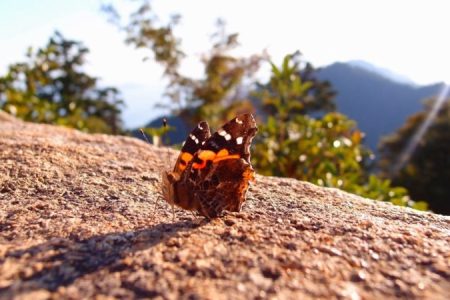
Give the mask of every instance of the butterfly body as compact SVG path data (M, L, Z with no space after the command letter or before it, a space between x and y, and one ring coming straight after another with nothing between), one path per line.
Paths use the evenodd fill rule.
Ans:
M199 123L187 138L172 172L163 172L163 197L169 204L176 205L187 210L195 211L204 216L211 218L220 216L224 210L231 211L240 211L250 182L254 177L254 171L250 162L250 148L251 142L257 131L256 124L251 114L243 114L230 121L211 136L208 124L204 122Z

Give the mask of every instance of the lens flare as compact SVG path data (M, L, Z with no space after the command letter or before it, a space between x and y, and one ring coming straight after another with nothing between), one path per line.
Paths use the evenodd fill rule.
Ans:
M444 85L437 99L434 103L432 108L427 116L425 120L420 126L416 133L412 137L404 150L401 154L397 163L393 166L391 174L395 176L407 164L410 158L414 152L422 138L432 123L440 109L446 100L450 89L450 85Z

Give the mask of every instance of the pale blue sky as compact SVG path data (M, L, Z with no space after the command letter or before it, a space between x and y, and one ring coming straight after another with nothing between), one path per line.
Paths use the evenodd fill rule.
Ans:
M194 76L201 74L201 66L198 62L201 53L209 47L208 35L213 32L215 19L222 16L227 22L229 31L239 31L242 46L239 53L250 54L267 49L275 61L279 61L287 53L300 49L314 65L321 66L337 61L364 60L403 75L420 84L442 81L450 82L450 43L448 39L449 21L448 1L434 0L421 1L389 0L370 1L358 0L326 1L276 0L229 0L225 1L201 0L153 0L155 11L164 18L177 11L184 17L176 33L182 38L184 48L190 58L183 64L183 71ZM123 45L123 35L107 22L105 16L100 13L101 0L0 0L0 73L4 72L9 64L23 59L27 46L39 47L44 45L54 30L58 29L68 38L81 40L91 51L87 68L90 73L102 78L102 84L119 86L128 105L124 117L128 126L137 126L161 113L153 108L154 103L161 99L165 84L161 79L161 68L151 62L141 62L145 54ZM124 1L113 0L124 9L128 8Z

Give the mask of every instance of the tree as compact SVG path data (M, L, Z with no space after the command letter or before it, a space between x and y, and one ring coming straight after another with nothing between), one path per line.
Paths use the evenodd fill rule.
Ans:
M331 87L318 81L311 81L307 78L302 77L304 73L297 56L287 55L279 69L272 63L272 75L268 84L260 85L257 95L268 113L267 121L259 127L260 131L256 138L253 154L253 163L257 171L262 174L297 178L301 180L306 180L322 186L335 187L367 197L374 199L391 202L398 205L409 206L425 209L424 203L414 203L409 197L406 189L392 186L389 180L383 180L366 172L372 153L362 145L363 133L357 128L356 123L341 114L333 112L324 113L328 110L333 108L333 94ZM325 114L316 118L307 114L315 113L319 115L320 111ZM325 86L327 92L322 91Z
M101 7L109 18L110 22L126 33L125 43L139 49L148 50L152 56L152 59L163 67L163 74L169 81L166 92L176 104L180 107L182 106L182 98L184 98L178 87L179 84L187 85L190 81L179 73L179 67L185 55L181 49L181 40L175 36L174 29L180 19L179 15L171 16L170 20L166 23L161 22L157 15L154 13L149 0L135 1L135 9L125 21L121 21L124 19L113 4L106 4ZM149 60L147 56L145 60Z
M227 34L225 30L225 22L218 20L217 27L217 31L213 36L214 42L212 48L203 56L202 61L204 68L204 78L200 79L194 79L185 77L175 85L185 96L184 103L184 107L179 110L179 114L190 124L197 124L199 121L207 119L212 128L217 128L226 121L232 118L239 113L253 111L253 106L247 96L247 92L243 90L243 84L251 85L253 75L259 68L263 55L252 55L248 57L238 57L229 53L238 46L238 34Z
M334 101L335 93L328 81L321 81L315 78L315 71L313 67L310 63L304 63L301 59L301 53L297 51L292 54L289 54L284 57L281 67L277 67L274 63L270 62L272 71L272 75L268 83L258 85L258 90L254 95L261 100L261 104L264 110L270 115L277 114L278 119L284 122L299 114L314 114L314 113L331 111L335 109L335 105Z
M128 38L128 42L138 47L147 48L153 52L155 60L163 65L169 83L166 93L178 107L174 111L185 119L191 126L197 122L207 119L214 128L241 111L258 111L260 132L257 136L254 151L253 162L258 172L268 175L287 176L310 181L323 186L337 187L382 201L390 201L396 204L421 207L409 199L406 188L392 187L390 182L368 174L366 163L372 154L361 144L363 134L357 128L355 122L340 114L333 113L335 93L329 82L317 80L313 66L300 60L300 52L287 55L280 68L272 63L272 75L268 83L260 84L254 90L252 77L264 59L264 55L255 55L247 57L237 57L230 52L238 45L237 34L225 34L223 21L218 23L218 33L214 37L218 40L202 59L205 69L205 74L202 79L196 79L181 75L178 68L183 57L180 40L175 38L172 28L177 22L171 22L167 25L158 25L147 1L131 16L131 22L126 26L128 34L132 33L132 39Z
M194 126L199 121L207 118L212 128L216 128L224 122L238 113L252 111L253 107L243 88L244 83L247 87L252 81L252 77L258 69L264 55L257 54L246 57L241 57L231 54L232 50L239 46L237 33L227 34L225 28L225 21L217 20L217 31L212 37L212 47L202 57L201 62L204 66L204 75L200 78L193 78L182 74L179 67L184 57L184 53L181 49L181 40L174 35L174 28L180 19L179 15L173 16L167 24L159 22L148 1L142 0L134 13L130 17L126 25L118 25L128 34L125 42L138 48L148 49L153 55L154 60L164 67L164 75L168 80L165 94L170 98L171 102L172 113L183 118L189 127ZM119 15L112 5L103 8L117 23Z
M173 34L173 27L179 23L180 15L171 16L170 21L166 24L158 24L158 18L154 13L148 0L142 0L135 12L130 15L129 22L123 28L126 32L127 36L125 42L138 48L149 49L153 53L155 61L164 66L164 74L170 77L178 77L178 69L184 54L181 50L180 45L180 40ZM120 16L112 5L104 6L104 10L111 16L115 16L116 22ZM122 26L118 24L120 28Z
M449 187L450 179L450 99L445 100L438 111L436 116L421 139L413 147L408 149L408 145L430 114L433 108L436 104L436 99L428 99L424 104L424 110L411 116L401 128L396 132L384 138L380 144L380 157L379 166L382 171L383 177L392 179L393 183L405 186L410 192L415 199L427 199L432 210L435 212L450 215L450 191ZM409 158L402 167L398 165L399 161L403 160L402 155L407 155Z
M98 88L98 79L83 72L82 68L86 60L88 49L79 42L65 39L59 32L55 32L45 47L34 51L30 48L27 54L27 61L11 65L6 75L0 77L0 108L28 121L62 125L92 132L119 133L121 129L120 113L123 103L116 88L110 87Z

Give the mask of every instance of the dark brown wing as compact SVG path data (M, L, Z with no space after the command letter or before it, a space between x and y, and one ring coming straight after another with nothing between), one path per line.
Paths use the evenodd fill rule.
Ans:
M193 158L195 154L205 143L211 136L211 135L208 123L203 121L199 123L191 132L188 136L183 144L181 151L174 168L174 172L182 172Z
M233 211L239 211L245 199L245 195L248 188L249 182L255 175L250 163L250 148L251 142L257 131L255 120L251 114L245 114L239 116L228 122L208 139L205 143L195 154L192 162L188 164L187 168L178 184L179 188L183 195L178 195L186 202L193 202L191 203L183 203L185 207L190 207L194 208L202 215L213 218L219 216L224 210Z
M217 154L222 150L227 150L230 155L238 155L249 163L250 163L250 147L252 140L256 134L257 130L256 123L251 113L240 115L226 123L216 132L212 135L200 149L198 154L206 150L211 151ZM201 159L201 155L197 155Z
M200 204L198 212L202 215L212 218L220 216L224 210L234 212L240 211L243 203L246 199L246 193L248 189L249 183L254 177L254 172L250 164L242 159L237 159L233 160L226 160L215 163L210 166L211 170L200 170L200 177L206 177L201 180L201 188L193 190L194 196L199 200Z
M202 121L194 128L186 139L186 140L183 144L181 151L182 152L187 152L193 155L196 153L199 148L209 139L211 135L208 123L204 121Z

